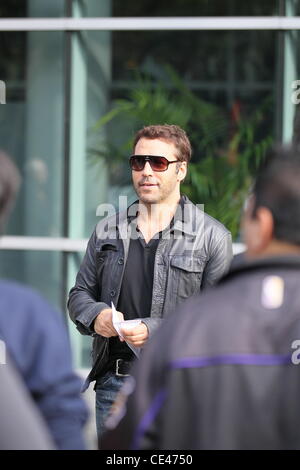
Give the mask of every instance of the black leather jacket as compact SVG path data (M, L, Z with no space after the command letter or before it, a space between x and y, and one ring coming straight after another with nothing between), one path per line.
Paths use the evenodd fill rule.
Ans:
M155 329L160 325L162 318L168 316L179 303L197 293L206 286L215 284L220 277L228 270L232 257L231 234L223 225L205 213L192 203L187 197L183 196L184 212L179 204L174 217L174 224L159 242L155 258L152 303L150 317L142 319L148 328L150 336ZM126 210L99 222L89 241L86 253L77 276L75 285L70 292L68 304L70 316L81 333L94 336L93 353L94 364L103 347L103 343L107 340L94 332L92 325L95 318L104 308L110 308L112 300L117 307L124 269L128 254L130 238L130 225L127 218L130 207ZM95 374L92 370L90 380L95 379Z

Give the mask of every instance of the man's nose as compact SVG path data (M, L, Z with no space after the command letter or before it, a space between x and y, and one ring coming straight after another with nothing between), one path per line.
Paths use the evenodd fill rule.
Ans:
M146 161L145 164L143 171L143 175L148 176L153 174L153 170L152 169L149 161Z

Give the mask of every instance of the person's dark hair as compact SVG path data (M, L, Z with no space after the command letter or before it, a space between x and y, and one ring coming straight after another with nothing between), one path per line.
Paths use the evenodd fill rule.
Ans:
M274 221L274 238L278 240L294 244L300 245L300 146L294 145L289 147L278 146L272 149L267 156L257 176L253 189L254 200L253 217L255 217L258 207L266 207L271 211Z
M20 185L21 178L18 170L14 163L4 153L0 151L0 233L2 233L4 226L10 211L15 201L16 196Z
M169 142L173 144L177 150L177 157L179 161L186 161L188 164L191 158L192 151L190 142L185 131L176 125L170 125L167 124L163 125L153 125L147 126L141 129L136 133L133 144L133 153L137 143L141 138L152 139L160 139Z

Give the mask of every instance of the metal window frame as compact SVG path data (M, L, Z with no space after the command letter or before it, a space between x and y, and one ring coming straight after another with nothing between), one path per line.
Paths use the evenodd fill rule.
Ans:
M73 253L78 252L85 252L88 243L88 239L72 239L65 237L41 237L19 236L2 236L0 239L0 250L24 250L39 251L56 251Z
M256 30L273 30L277 31L300 30L300 17L287 17L283 16L249 17L219 17L138 17L72 18L68 17L60 18L10 18L0 19L0 32L33 31L60 31L79 32L83 30L120 31L143 31L148 30L157 31L161 30L170 31L182 31L201 30L205 31ZM0 240L0 250L28 250L51 251L60 251L64 253L80 253L86 250L88 239L78 239L47 237L2 236ZM242 252L245 248L242 243L233 243L234 254Z
M248 17L244 16L240 17L219 17L214 17L127 17L77 18L24 18L20 19L16 18L10 18L0 19L0 31L72 31L91 30L116 31L173 30L282 30L300 30L300 17L269 16Z
M0 250L15 250L48 251L55 251L67 253L85 253L89 239L72 239L65 237L40 237L18 236L2 236L0 239ZM234 254L244 251L245 247L243 243L233 243L233 248Z

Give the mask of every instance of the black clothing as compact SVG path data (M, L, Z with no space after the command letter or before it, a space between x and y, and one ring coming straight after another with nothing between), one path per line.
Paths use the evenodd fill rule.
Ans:
M123 313L125 320L147 317L149 317L151 309L153 280L155 256L159 240L159 237L154 237L147 245L141 233L137 228L133 228L139 236L131 239L130 242L128 257L125 268L123 278L117 310ZM134 355L126 343L119 340L119 337L111 337L109 340L110 360L121 358L129 360L134 360Z
M150 337L161 324L164 317L172 314L176 306L193 295L200 292L204 287L213 285L228 270L232 256L231 234L223 225L205 213L186 197L182 196L184 211L178 206L174 218L174 225L166 229L164 236L159 240L155 256L151 309L148 317L143 317L143 322L147 326ZM103 310L111 307L112 300L117 308L125 267L127 262L131 235L131 227L128 223L128 214L130 208L99 222L89 241L86 253L76 278L76 283L70 292L68 306L71 318L81 333L94 336L93 349L93 366L86 383L95 380L97 376L102 375L103 367L109 358L108 339L96 334L93 329L93 321Z
M202 295L189 300L169 319L164 322L157 334L148 345L133 372L132 387L134 391L125 403L130 387L124 388L122 409L114 416L114 423L121 419L119 426L107 439L103 448L129 449L300 449L299 431L300 413L300 288L300 256L283 256L266 258L251 262L238 263L216 286ZM127 416L122 419L126 407Z
M147 244L142 235L137 239L130 240L129 252L127 262L125 267L118 305L118 311L124 312L125 320L138 318L149 317L151 309L152 297L153 280L155 256L159 240L158 238L154 238Z

